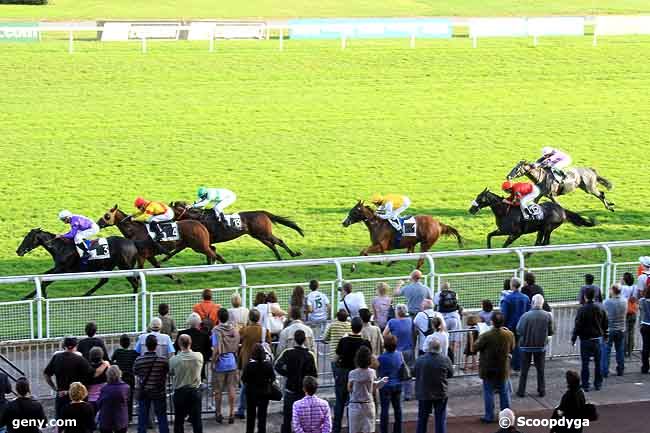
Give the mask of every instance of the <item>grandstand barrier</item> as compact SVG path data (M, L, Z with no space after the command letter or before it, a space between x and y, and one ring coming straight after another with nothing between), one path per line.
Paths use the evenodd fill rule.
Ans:
M650 240L638 240L549 246L445 251L421 253L292 260L146 269L66 274L52 274L0 277L0 284L34 284L36 295L33 300L0 303L1 321L0 340L53 337L80 333L84 321L92 319L101 322L100 328L118 332L135 332L145 330L151 317L156 314L154 308L157 303L167 302L175 309L188 312L192 304L198 302L199 296L191 296L192 291L174 292L157 292L148 288L148 277L197 273L233 272L239 274L239 287L214 288L215 297L223 304L227 304L233 292L239 292L245 304L250 307L256 291L276 290L284 307L294 286L305 282L292 283L285 281L271 285L259 285L249 284L247 272L259 269L277 269L322 266L329 266L335 278L322 282L324 290L329 291L332 308L339 308L338 290L344 282L344 265L375 262L382 263L401 261L414 262L421 258L427 263L426 279L437 290L443 281L449 281L458 292L462 305L467 309L480 307L481 296L476 295L477 289L489 288L493 296L498 296L505 278L515 275L522 277L526 270L534 271L541 285L547 288L549 300L557 302L576 301L576 289L581 285L584 273L592 273L601 287L606 288L619 279L622 272L633 269L635 264L628 262L612 263L612 248L650 247ZM43 298L41 283L47 281L76 281L103 278L123 278L127 276L139 277L140 286L139 293L118 295L66 298ZM479 272L447 273L436 272L436 261L449 258L457 259L489 256L515 256L520 264L516 269L488 269ZM604 262L537 268L526 267L526 253L565 252L576 252L597 249L605 253ZM389 276L382 270L382 277L350 280L370 301L374 293L374 287L378 281L394 282L407 276ZM105 311L111 311L110 316L103 316ZM70 319L74 312L75 322Z
M593 46L597 45L598 36L613 36L636 35L650 35L650 16L596 16L594 35L593 38Z

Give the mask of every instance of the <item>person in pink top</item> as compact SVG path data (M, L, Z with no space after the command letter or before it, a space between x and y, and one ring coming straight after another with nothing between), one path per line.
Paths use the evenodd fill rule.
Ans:
M292 428L295 433L330 433L332 429L330 410L328 403L324 400L315 396L318 386L317 379L311 376L306 376L303 380L303 388L306 396L293 404Z

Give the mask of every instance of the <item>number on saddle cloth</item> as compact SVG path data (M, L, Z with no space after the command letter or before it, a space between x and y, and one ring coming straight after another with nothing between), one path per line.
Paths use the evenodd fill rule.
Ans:
M234 214L226 215L224 214L225 223L226 227L236 230L241 230L242 225L241 220L241 218L239 214Z
M161 240L162 242L167 241L172 241L179 240L180 238L178 227L176 222L165 222L161 223L158 223L158 227L164 237ZM147 230L151 238L155 240L156 233L149 224L146 224Z
M99 238L92 240L85 240L84 242L88 251L89 255L88 260L99 260L106 259L110 258L110 249L106 238ZM77 247L77 251L80 257L82 257L84 253L82 250Z
M544 213L543 209L539 204L533 203L532 204L528 206L528 211L534 220L538 220L540 221L544 219Z

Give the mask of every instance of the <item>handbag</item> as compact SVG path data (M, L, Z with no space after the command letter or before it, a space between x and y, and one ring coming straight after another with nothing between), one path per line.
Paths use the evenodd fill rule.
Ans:
M276 401L281 401L283 396L283 395L278 382L277 379L275 379L267 382L267 383L263 392L263 395L269 399L267 400Z
M399 368L398 377L399 375L399 380L403 382L410 381L412 378L411 373L409 368L406 364L402 353L400 351L401 363L401 364Z
M134 400L143 400L147 398L145 387L151 374L154 367L154 363L152 363L151 367L145 376L143 381L138 380L133 392L133 396Z

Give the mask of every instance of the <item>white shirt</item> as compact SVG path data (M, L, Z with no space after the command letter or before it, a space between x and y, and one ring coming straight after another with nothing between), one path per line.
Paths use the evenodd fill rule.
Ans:
M637 297L638 299L637 289L636 285L629 286L627 285L622 284L620 285L621 293L621 297L628 301L630 297Z
M424 342L424 347L427 349L421 349L424 351L428 351L429 346L432 339L436 339L439 341L441 350L440 351L440 355L448 356L449 338L449 333L442 331L444 332L435 332L431 335L427 336Z
M432 308L424 311L417 314L414 319L414 324L416 327L418 334L418 346L422 351L426 351L426 337L424 334L428 329L429 318L439 317L444 323L444 319L441 313L435 312Z
M638 294L642 293L645 289L647 284L647 279L648 279L650 275L650 271L644 270L644 274L643 272L638 278L637 283L637 288L636 293Z
M151 331L151 332L142 334L139 336L134 349L140 354L143 354L147 351L145 341L146 343L146 338L150 335L155 335L157 340L157 344L156 351L157 355L165 358L169 357L175 353L175 349L172 342L170 337L157 331Z
M328 316L328 309L330 301L326 295L318 290L314 290L309 293L307 297L307 305L311 308L312 312L308 314L308 321L323 321L327 320Z
M353 292L346 295L343 300L339 303L339 310L347 310L349 314L350 318L359 317L359 310L363 308L367 308L364 295L360 292Z

